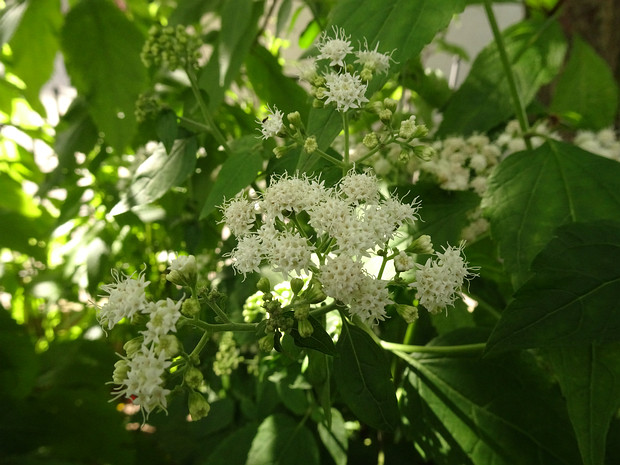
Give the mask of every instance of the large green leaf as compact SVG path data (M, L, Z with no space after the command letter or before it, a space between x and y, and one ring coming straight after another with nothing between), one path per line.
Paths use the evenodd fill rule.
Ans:
M487 347L488 352L537 347L570 347L571 345L620 341L620 266L620 223L601 222L571 224L558 229L557 235L534 260L532 267L534 274L516 293L512 302L507 306L489 339Z
M98 127L105 135L106 141L118 150L123 150L132 137L136 127L134 112L135 100L146 85L146 70L140 60L140 54L144 40L143 36L134 23L130 22L113 3L105 0L89 0L80 2L72 8L66 17L61 39L68 71L72 79L72 83L87 100L93 118Z
M447 449L455 459L465 455L474 465L532 465L579 464L577 445L559 392L549 384L546 373L537 366L532 356L526 352L514 353L491 359L483 359L473 356L457 356L456 351L454 356L412 355L398 354L411 366L404 385L407 396L403 396L403 411L408 416L414 412L424 412L425 416L434 417L434 422L423 422L432 427L418 432L414 438L430 456L437 458ZM447 346L474 342L473 331L461 331L432 341L431 345ZM413 428L420 428L416 418L409 418ZM467 463L461 459L452 463Z
M371 0L345 0L336 3L331 15L330 24L344 28L347 33L351 35L352 44L363 43L365 39L371 47L379 42L379 51L384 52L394 51L392 57L391 71L398 71L409 59L418 55L426 44L432 40L438 31L447 27L454 15L460 13L464 8L465 0L385 0L381 1Z
M287 415L281 414L275 414L266 418L260 425L247 457L246 465L293 465L304 464L311 465L320 463L319 456L319 451L314 437L308 428L296 420Z
M620 406L620 343L596 344L574 345L549 350L545 352L549 359L561 386L563 394L567 401L569 415L577 437L584 465L604 465L605 458L607 433L612 419Z
M513 285L517 288L528 278L530 265L534 257L548 243L557 227L570 222L604 219L620 220L620 191L617 186L620 175L620 166L618 162L594 155L570 144L554 141L549 141L536 150L511 155L500 164L489 181L489 188L483 200L483 207L491 223L491 232L500 249L500 254L504 260L505 269L512 275Z
M128 190L110 212L113 216L127 212L134 207L148 204L162 197L169 189L182 183L195 170L197 145L195 137L188 139L180 139L176 141L169 155L167 155L165 147L159 146L150 157L145 160L138 168L133 178Z
M200 217L204 218L213 212L217 206L221 205L225 200L233 197L253 182L262 168L263 160L261 153L261 145L259 139L255 136L245 136L234 141L231 145L232 155L224 162L204 205Z
M252 444L252 442L257 433L257 425L253 423L249 423L235 430L222 441L217 446L203 463L205 465L220 465L241 464L245 463L246 458Z
M609 66L596 52L592 47L578 37L576 37L572 46L570 57L557 83L550 109L578 127L597 130L613 125L618 106L618 85Z
M223 100L225 91L236 77L256 37L258 30L258 21L263 11L264 1L244 0L237 0L233 2L227 1L221 3L221 26L219 35L210 59L199 78L200 87L206 91L209 97L208 104L210 110L215 111Z
M299 86L295 80L283 74L283 70L276 57L263 47L255 44L246 59L246 72L254 90L261 99L270 105L274 105L285 114L298 110L303 120L306 120L309 111L308 94Z
M452 134L467 134L477 131L484 132L509 119L515 112L506 75L502 66L497 47L493 42L478 55L467 78L455 93L445 109L443 121L438 131L438 135L443 137ZM566 51L566 43L560 27L556 22L529 19L510 27L503 34L507 52L523 106L531 102L542 85L546 84L558 73Z
M59 0L53 0L43 1L31 0L26 2L27 6L22 18L9 43L13 54L12 70L26 85L24 93L33 108L43 113L39 98L39 93L42 86L50 77L53 71L54 61L58 48L58 36L62 21L62 17Z
M383 350L375 343L371 337L358 327L343 323L343 329L336 346L337 354L334 360L334 376L339 394L347 405L360 421L380 430L392 430L398 425L399 415L394 386L392 382L390 370Z

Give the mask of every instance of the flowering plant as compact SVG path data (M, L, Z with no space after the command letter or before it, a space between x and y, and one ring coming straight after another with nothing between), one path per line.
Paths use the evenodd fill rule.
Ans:
M11 406L0 420L9 440L0 450L13 463L263 463L568 464L600 465L620 461L614 440L618 433L618 286L620 143L617 137L618 86L608 65L583 38L567 36L557 18L563 6L549 11L528 0L529 17L500 32L490 0L481 3L492 37L459 86L426 69L425 56L433 47L466 56L443 32L468 3L457 0L307 2L295 12L291 1L194 2L78 0L63 14L57 2L5 2L0 24L4 84L12 98L0 100L3 136L0 168L3 184L2 276L0 326L0 375L18 380L17 388L1 387ZM44 76L59 50L77 96L53 120L38 98ZM45 35L37 62L26 45L33 29ZM41 169L41 146L53 148L55 164ZM286 40L297 42L303 51L285 54ZM313 14L304 29L300 11Z

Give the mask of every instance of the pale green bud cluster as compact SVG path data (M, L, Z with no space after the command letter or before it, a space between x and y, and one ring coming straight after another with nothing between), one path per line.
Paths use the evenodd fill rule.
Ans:
M160 26L153 26L149 31L149 36L143 47L141 54L141 58L146 67L166 68L169 72L180 68L185 69L193 67L197 67L200 55L199 48L201 45L200 41L197 37L190 35L185 27L180 24L175 27L169 26L164 27Z
M160 99L155 95L151 93L143 93L139 95L139 96L135 104L135 108L134 112L137 122L140 123L155 117L159 113L162 108L162 103Z

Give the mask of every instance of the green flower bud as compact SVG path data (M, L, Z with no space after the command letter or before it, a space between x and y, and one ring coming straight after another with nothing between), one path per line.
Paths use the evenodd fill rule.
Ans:
M312 107L316 109L319 109L324 107L324 103L320 100L316 98L315 98L312 103Z
M431 160L436 154L436 150L430 146L426 145L420 145L413 147L413 153L419 158L425 161Z
M273 149L273 153L275 154L276 158L281 158L289 152L295 147L295 144L291 145L285 146L278 146Z
M307 319L309 315L310 310L310 306L308 305L309 304L298 307L295 308L294 315L295 319L299 320L299 321Z
M184 301L181 308L181 313L189 318L193 318L197 316L200 312L200 303L195 299L191 298Z
M259 349L264 352L270 352L273 350L274 346L274 334L269 334L259 339L258 345L259 343Z
M364 67L361 72L360 75L361 80L366 82L372 80L373 76L373 72L370 68Z
M304 145L304 151L309 154L313 153L318 149L318 145L315 136L310 136L305 140Z
M185 371L184 376L184 381L186 385L193 389L198 389L201 385L204 379L202 372L198 368L194 367L190 367Z
M125 382L129 368L127 361L125 359L121 359L114 364L115 368L113 374L113 382L116 384L122 384Z
M290 124L291 124L295 127L300 128L303 126L302 123L300 113L297 111L293 112L292 112L287 115L287 118Z
M311 323L308 319L298 320L298 330L299 334L302 338L306 338L311 336L313 333L314 329Z
M180 350L180 345L178 340L176 336L172 334L168 334L163 336L160 338L159 347L166 355L169 359L179 354Z
M210 405L201 393L194 391L192 391L189 396L188 401L188 409L193 421L197 421L207 416L210 410Z
M396 110L398 102L396 100L388 98L386 98L383 100L383 104L385 108L390 110L393 112Z
M324 301L328 296L324 293L322 284L317 279L312 279L309 284L308 287L301 295L308 303L312 304L316 304Z
M391 120L393 114L392 111L386 108L384 109L382 109L379 113L379 117L382 122L387 123Z
M399 315L404 319L406 323L410 324L417 320L419 316L418 313L418 308L414 306L407 305L401 304L396 304L396 309Z
M433 254L434 252L433 245L431 240L431 236L427 235L422 235L414 240L406 249L406 251L411 253L418 254Z
M324 87L318 87L314 89L314 94L315 98L321 100L325 98L325 93L326 95L327 89Z
M128 358L132 358L142 347L143 341L143 337L139 336L128 341L123 345L123 348Z
M270 294L271 289L271 285L269 279L265 277L261 277L257 283L256 286L257 289L265 294Z
M363 141L362 141L364 146L369 149L373 149L377 146L379 142L377 137L375 133L373 132L374 133L369 133L364 136Z
M303 279L297 278L293 278L290 282L292 292L296 295L302 290L305 283L304 283Z

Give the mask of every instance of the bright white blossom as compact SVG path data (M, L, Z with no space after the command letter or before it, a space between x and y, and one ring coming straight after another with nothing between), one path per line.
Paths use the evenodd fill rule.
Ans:
M345 68L345 63L344 61L347 55L351 53L353 50L351 43L343 28L338 28L333 26L334 38L329 37L326 32L323 33L317 45L319 52L318 59L325 59L330 61L328 65L333 66L337 65Z
M354 62L360 64L365 68L373 72L380 74L387 74L389 67L391 58L390 54L384 54L377 51L378 49L379 43L377 43L374 50L370 50L365 39L364 49L356 52L357 60Z
M416 124L416 118L413 114L406 120L402 121L399 130L399 137L406 139L410 139L418 128Z
M429 258L424 265L417 264L416 281L410 285L417 289L417 300L431 313L438 313L450 306L452 306L459 295L460 290L465 280L474 276L462 255L463 243L458 247L449 246L442 252L436 252L436 259Z
M112 329L118 322L124 318L131 319L138 313L144 311L147 302L145 292L146 287L150 284L150 281L145 281L144 273L139 273L134 280L133 276L128 276L116 270L112 270L112 274L115 282L110 284L102 285L101 289L108 294L108 302L98 309L98 319L101 326L108 329Z
M363 83L359 76L345 72L339 73L331 72L325 76L325 82L326 90L324 94L327 98L324 104L335 103L337 111L345 112L353 108L360 108L362 104L369 101L365 96L367 88L367 84Z
M275 270L283 273L288 274L294 271L300 274L307 269L311 262L313 249L305 238L296 233L291 233L285 232L278 235L269 253L269 258L271 263Z
M393 303L389 297L389 292L387 288L387 281L376 279L370 276L365 276L358 292L353 298L350 308L351 314L358 316L364 323L374 326L385 319L386 313L385 306Z
M342 178L339 184L340 193L341 191L350 203L357 205L363 203L377 202L379 199L379 186L377 177L375 175L368 173L357 173L352 169L347 175Z
M163 336L165 336L172 332L176 332L176 325L181 315L180 310L182 303L182 299L176 302L169 298L165 300L160 300L156 302L149 302L145 309L145 313L149 314L149 320L146 325L147 330L142 332L144 339L144 344L147 345L151 343L158 344Z
M236 271L245 275L247 273L259 271L261 262L264 257L262 250L263 248L261 241L256 235L248 235L239 239L237 247L229 254L233 261L233 267Z
M283 120L283 113L274 106L272 110L269 106L268 109L269 113L267 117L262 120L257 120L261 125L260 131L261 131L263 139L267 139L275 136L279 133L284 129Z
M398 255L394 259L394 267L397 272L402 272L407 271L411 269L415 266L415 261L412 256L408 255L405 251L400 251Z
M242 237L250 233L256 219L256 213L255 204L249 200L241 196L238 196L225 202L221 208L223 215L222 222L226 224L234 236L238 237Z

